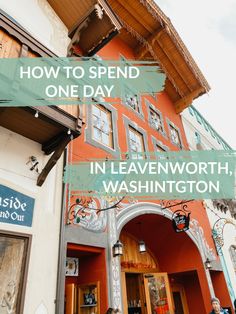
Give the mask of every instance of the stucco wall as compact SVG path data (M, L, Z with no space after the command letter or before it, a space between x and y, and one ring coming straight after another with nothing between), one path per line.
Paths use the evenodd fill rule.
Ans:
M26 227L3 223L0 224L0 229L15 232L28 234L32 235L32 241L26 289L24 314L50 314L55 312L55 306L54 302L56 295L57 265L58 261L58 251L62 185L61 181L63 165L62 157L58 163L52 170L42 187L36 187L37 173L29 170L30 166L26 164L30 156L35 156L39 162L39 172L46 162L49 157L44 156L39 144L23 137L4 128L0 127L0 183L29 196L35 198L35 202L32 227Z
M66 27L53 10L46 0L21 0L19 6L19 0L14 0L8 1L4 0L0 0L0 8L5 12L12 18L16 20L19 24L35 38L49 49L53 51L56 55L61 56L66 56L68 44L69 44L68 31Z
M204 120L201 119L200 122L196 119L196 114L191 114L189 109L186 109L182 114L182 119L188 143L191 150L198 150L195 132L199 134L201 138L202 149L206 150L209 149L221 150L225 149L224 145L218 142L216 133L214 138L211 132L204 127ZM229 247L236 244L236 228L232 225L226 225L224 232L224 238L223 255L224 261L227 266L227 273L225 273L226 278L229 277L231 282L232 287L235 295L236 295L236 276L230 256L229 251ZM213 228L215 222L220 218L232 219L230 211L224 213L215 209L210 199L204 201L211 228ZM236 225L236 221L234 220L234 221Z

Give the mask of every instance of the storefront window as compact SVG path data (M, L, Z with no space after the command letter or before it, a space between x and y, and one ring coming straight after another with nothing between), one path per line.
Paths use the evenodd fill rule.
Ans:
M20 302L22 302L22 292L24 275L26 256L26 250L28 239L25 238L9 236L9 235L0 234L0 299L0 314L16 314L20 313Z

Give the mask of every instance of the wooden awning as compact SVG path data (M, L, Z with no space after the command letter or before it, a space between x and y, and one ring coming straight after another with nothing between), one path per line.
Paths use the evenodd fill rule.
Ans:
M119 18L123 26L119 36L136 52L136 58L142 60L156 60L167 75L165 86L165 90L175 105L176 111L178 114L185 108L189 106L195 98L209 91L210 87L200 70L195 62L169 19L160 9L153 0L108 0L109 4Z
M165 89L175 106L177 114L190 105L195 98L209 91L210 88L206 80L195 62L173 26L170 20L160 9L153 0L74 0L47 0L68 28L71 35L79 24L81 37L80 42L81 47L88 56L94 53L104 45L109 37L109 27L114 30L119 30L119 25L122 25L118 36L132 48L136 53L136 58L142 60L156 60L167 75ZM96 23L87 28L86 34L85 27L82 31L82 21L86 21L86 17L90 16L91 20L95 17L92 13L97 3L102 9L106 7L109 12L101 27Z

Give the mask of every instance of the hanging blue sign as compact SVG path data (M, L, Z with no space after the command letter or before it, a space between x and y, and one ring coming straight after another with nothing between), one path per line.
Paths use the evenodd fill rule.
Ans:
M5 186L0 184L0 222L13 224L32 227L33 214L35 199Z

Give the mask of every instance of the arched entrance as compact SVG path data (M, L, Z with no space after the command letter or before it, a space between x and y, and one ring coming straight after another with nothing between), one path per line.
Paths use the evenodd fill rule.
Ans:
M209 272L206 270L203 262L204 258L204 253L201 247L198 247L197 237L190 231L178 234L173 230L171 220L172 212L168 210L162 210L158 205L151 203L138 203L132 205L124 211L120 212L117 216L117 229L119 237L124 243L124 255L121 259L122 297L123 313L127 314L140 313L144 314L161 313L195 314L200 313L207 313L210 309L209 301L213 293ZM138 248L138 241L143 239L147 247L147 252L140 255ZM140 223L142 226L142 234L140 234ZM152 293L156 294L156 301L152 299L155 299ZM158 289L162 286L162 290ZM160 290L155 292L155 289Z

